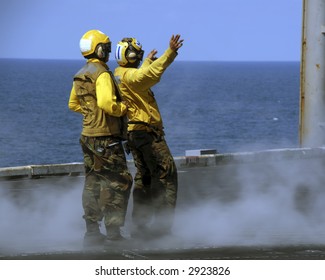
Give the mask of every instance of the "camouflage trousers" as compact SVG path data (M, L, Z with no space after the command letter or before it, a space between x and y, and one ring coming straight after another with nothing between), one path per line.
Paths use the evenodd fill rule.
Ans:
M128 143L131 152L133 156L136 168L136 172L134 180L133 199L133 210L132 214L133 224L135 228L146 228L150 227L153 231L161 232L170 231L173 223L175 209L176 205L178 184L177 169L174 161L166 142L163 137L156 134L144 131L133 131L129 132Z
M113 137L88 137L81 135L80 142L84 154L85 176L85 183L82 198L82 203L84 211L84 219L88 222L97 222L103 219L105 224L106 228L113 227L118 227L124 224L130 192L132 184L132 177L128 170L124 150L121 142L117 139Z

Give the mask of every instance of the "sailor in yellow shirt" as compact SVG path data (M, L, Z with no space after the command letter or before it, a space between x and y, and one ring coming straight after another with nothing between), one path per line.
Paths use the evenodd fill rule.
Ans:
M127 110L127 106L121 102L117 102L115 91L114 84L108 72L104 72L96 79L96 93L97 103L98 107L111 116L119 117L126 114ZM82 111L78 96L76 94L74 85L73 85L70 96L69 104L69 108L76 112L82 113ZM86 62L90 64L93 63L97 63L107 68L106 64L99 60L100 59L92 58Z
M75 75L69 101L70 109L83 115L83 125L80 142L84 156L85 174L85 183L82 198L82 203L84 211L84 217L86 224L86 233L83 241L86 246L103 244L106 238L111 241L124 239L119 229L124 225L127 204L132 183L132 178L127 166L124 150L121 142L126 136L126 123L127 103L122 100L113 76L106 63L108 61L111 48L111 43L107 35L97 30L90 30L84 34L80 41L80 48L83 56L87 59L87 63ZM106 229L106 236L102 235L98 224L103 218Z
M178 182L176 165L165 140L164 135L163 124L157 103L153 93L151 87L158 83L165 70L176 58L178 49L182 46L183 42L179 35L173 35L170 40L168 49L158 58L154 57L158 51L152 50L139 68L143 55L142 45L134 38L124 38L117 45L115 56L119 66L115 70L114 74L124 100L128 102L128 144L137 169L134 180L133 201L133 226L131 232L131 236L144 239L161 237L171 233L176 205Z

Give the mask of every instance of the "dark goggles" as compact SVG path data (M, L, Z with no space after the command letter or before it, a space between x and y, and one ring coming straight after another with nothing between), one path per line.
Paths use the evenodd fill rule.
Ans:
M107 42L109 43L102 44L102 48L105 53L110 53L111 51L111 42Z
M138 59L141 60L143 59L144 52L145 51L142 50L138 51L137 56Z
M133 47L131 46L130 45L128 49L131 51L135 52L136 54L136 56L138 60L142 60L143 58L144 52L141 48L141 50L137 50Z

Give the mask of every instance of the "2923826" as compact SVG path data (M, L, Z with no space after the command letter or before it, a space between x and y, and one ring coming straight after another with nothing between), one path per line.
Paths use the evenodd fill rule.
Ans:
M189 267L188 270L188 275L192 276L197 275L218 275L222 276L223 275L225 276L230 275L230 268L228 267L212 267L208 266L208 267L201 266L199 267Z

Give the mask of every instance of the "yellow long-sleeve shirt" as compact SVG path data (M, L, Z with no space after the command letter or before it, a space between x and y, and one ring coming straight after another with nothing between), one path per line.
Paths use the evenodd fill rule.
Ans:
M91 136L118 135L120 132L120 122L118 118L126 114L127 108L123 103L117 101L114 83L108 71L106 64L96 59L91 59L87 61L87 65L80 70L76 75L71 91L68 105L69 109L83 114L84 118L82 135ZM87 83L88 80L93 82Z
M117 102L115 92L115 88L111 80L110 76L106 71L100 75L96 81L96 89L97 103L98 107L105 111L108 114L112 116L119 117L125 115L127 108L123 103ZM81 106L75 91L74 84L70 94L69 105L69 109L76 112L82 113Z
M163 124L159 110L158 105L150 88L159 82L162 75L169 65L173 62L177 55L177 53L169 48L159 58L153 61L153 60L146 58L140 68L136 68L116 67L114 74L119 85L120 90L124 100L128 101L129 106L127 115L130 122L139 121L144 122L157 127L163 130ZM146 127L140 124L128 124L128 131L148 129Z

